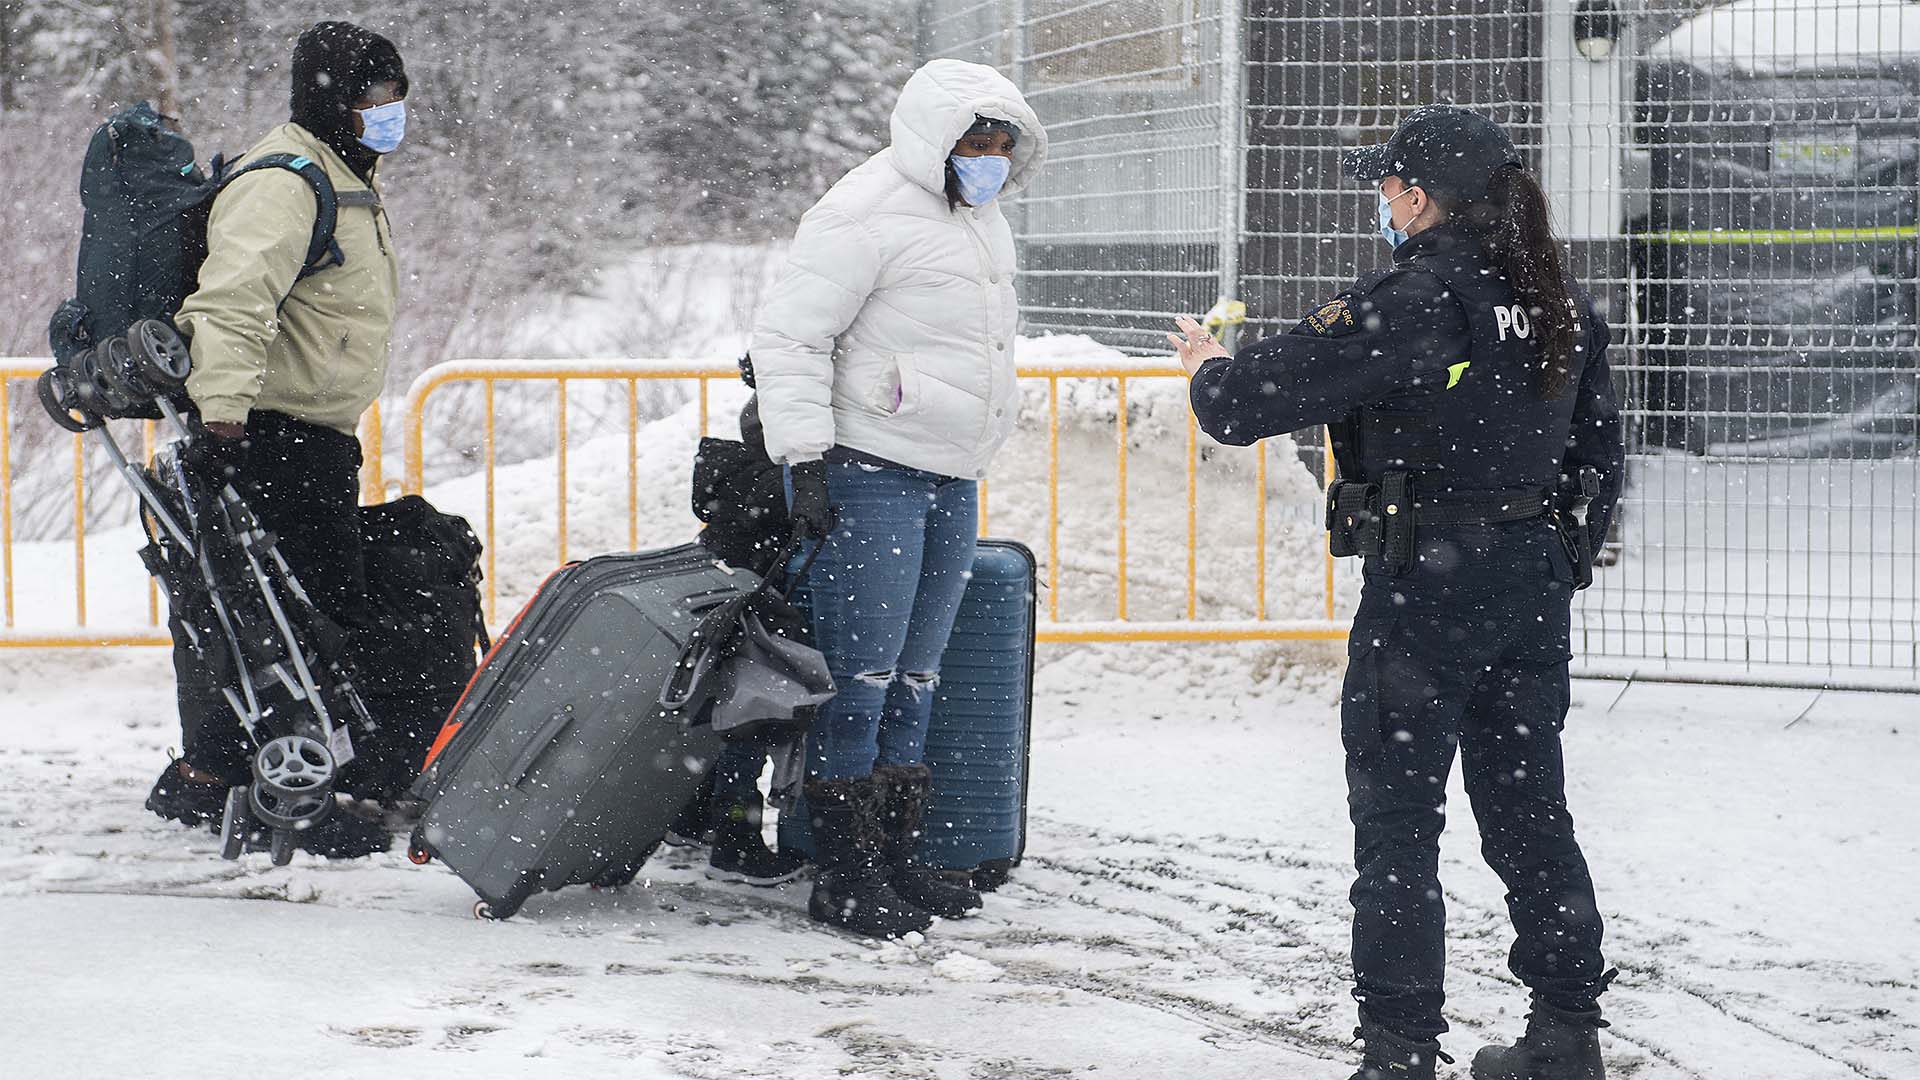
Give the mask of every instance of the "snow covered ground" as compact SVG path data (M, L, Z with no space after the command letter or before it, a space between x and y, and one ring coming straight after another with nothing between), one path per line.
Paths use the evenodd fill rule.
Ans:
M0 1076L184 1077L245 1068L420 1077L543 1077L606 1069L625 1077L998 1080L1054 1077L1303 1080L1350 1075L1346 899L1349 847L1336 720L1340 655L1321 645L1048 648L1037 678L1030 857L980 918L942 925L915 945L871 944L817 928L804 917L804 885L769 892L709 883L687 857L661 856L632 888L541 895L504 925L473 921L470 893L444 868L411 866L399 853L351 864L220 862L212 838L157 822L139 804L176 735L168 660L158 649L0 653ZM1909 1079L1920 1075L1920 847L1914 828L1920 730L1911 697L1579 683L1568 735L1573 801L1609 920L1609 958L1624 971L1611 998L1610 1062L1617 1078ZM642 428L630 527L624 426L575 425L568 492L569 554L682 541L694 530L684 487L697 425L688 408ZM1130 399L1130 592L1134 618L1178 618L1186 606L1185 414L1176 386L1141 381ZM1062 617L1111 618L1117 593L1112 388L1062 383ZM1498 882L1479 863L1464 808L1444 856L1452 916L1453 1054L1518 1027L1525 1000L1503 967L1507 933ZM1252 615L1251 457L1233 450L1202 462L1196 607L1203 618ZM1268 449L1267 601L1272 618L1314 617L1323 610L1319 496L1286 445ZM503 620L556 559L555 460L537 455L497 472L493 576ZM993 531L1045 547L1045 442L1029 429L1008 450L991 488ZM146 622L148 596L129 529L89 536L89 621L119 627ZM14 559L21 624L52 629L72 622L71 544L20 544ZM481 478L428 475L435 501L482 524L487 507ZM1090 341L1024 342L1027 354L1093 357ZM714 428L726 431L735 391L715 386Z
M174 733L167 661L158 650L0 655L0 1034L8 1077L187 1077L244 1067L415 1077L542 1077L609 1069L619 1076L715 1078L1345 1078L1352 1008L1345 995L1347 840L1331 667L1256 680L1242 648L1050 649L1039 675L1030 857L980 918L940 925L919 945L875 945L816 928L804 918L804 885L769 892L707 882L688 859L662 856L627 890L544 894L504 925L473 921L468 891L448 872L390 855L352 864L220 862L212 840L147 817L138 805ZM1609 958L1621 968L1607 1044L1614 1075L1639 1078L1909 1078L1920 1072L1920 858L1912 820L1920 740L1910 698L1688 688L1581 683L1568 733L1573 800L1609 920ZM1455 1054L1518 1024L1525 1002L1503 967L1507 934L1498 883L1477 863L1469 814L1459 813L1446 848Z

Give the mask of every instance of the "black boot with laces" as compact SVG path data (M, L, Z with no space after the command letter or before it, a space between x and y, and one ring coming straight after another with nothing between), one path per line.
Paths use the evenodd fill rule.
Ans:
M799 877L806 867L806 858L796 853L771 851L762 837L762 812L757 806L736 806L730 808L720 823L716 825L706 876L714 880L763 887L777 886Z
M182 771L188 768L184 761L170 760L156 781L145 802L146 809L164 819L176 821L194 828L210 827L218 829L223 813L228 784L210 776L207 781L190 780Z
M1441 1052L1438 1040L1420 1040L1405 1038L1375 1023L1363 1013L1354 1038L1365 1043L1363 1063L1350 1080L1435 1080L1437 1063L1442 1060L1452 1065L1453 1059Z
M1599 1029L1609 1026L1598 1008L1575 1011L1553 1007L1535 995L1524 1035L1512 1046L1492 1045L1478 1051L1470 1068L1473 1080L1604 1080L1605 1070L1599 1044Z

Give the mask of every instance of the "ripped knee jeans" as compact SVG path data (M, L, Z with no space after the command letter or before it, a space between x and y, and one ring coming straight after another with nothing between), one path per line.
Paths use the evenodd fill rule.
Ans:
M817 780L868 776L876 765L917 764L923 759L927 728L939 679L939 667L973 563L977 530L977 484L902 467L829 460L828 487L838 520L812 566L805 586L817 640L839 689L835 698L823 706L809 734L809 775Z

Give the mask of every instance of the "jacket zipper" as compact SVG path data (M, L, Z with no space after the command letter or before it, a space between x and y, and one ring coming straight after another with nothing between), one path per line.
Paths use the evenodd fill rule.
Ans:
M375 222L376 242L383 256L389 254L385 239L385 231L382 227L383 219L390 225L383 206L374 210Z
M987 349L989 392L983 407L983 422L979 437L979 446L984 449L994 428L995 417L993 413L998 387L998 359L995 342L1010 339L1012 328L999 328L997 324L999 308L995 294L999 283L990 248L974 227L973 210L968 210L962 217L962 226L966 230L981 264L985 280L983 286L987 291L987 311L990 328Z
M961 215L961 223L969 238L976 255L979 259L983 277L988 280L983 284L990 290L998 283L993 281L996 275L992 262L990 249L972 224L974 211L970 209Z

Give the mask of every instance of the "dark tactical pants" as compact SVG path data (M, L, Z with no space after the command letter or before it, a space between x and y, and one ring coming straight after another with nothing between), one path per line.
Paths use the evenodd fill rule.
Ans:
M248 451L235 486L265 527L277 535L280 551L318 610L345 628L361 625L366 619L367 591L358 511L361 450L355 437L270 412L255 411L247 422ZM196 769L223 777L229 783L243 783L249 777L252 749L246 735L189 646L179 621L171 619L183 758Z
M1432 529L1421 540L1419 565L1404 575L1388 576L1370 561L1351 639L1341 718L1358 875L1353 887L1355 992L1367 1017L1408 1038L1427 1039L1444 1033L1445 912L1437 866L1447 782L1457 747L1486 860L1504 882L1516 940L1510 955L1511 970L1525 984L1564 1009L1592 1008L1602 987L1601 920L1565 799L1561 731L1569 704L1569 611L1574 573L1549 526L1536 522Z

